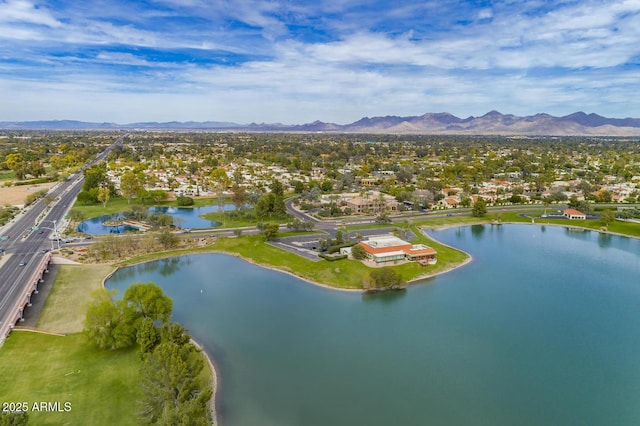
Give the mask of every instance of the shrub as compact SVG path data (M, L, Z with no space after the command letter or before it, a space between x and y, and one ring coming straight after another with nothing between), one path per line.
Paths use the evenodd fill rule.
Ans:
M177 205L180 206L192 206L194 205L194 201L193 198L184 196L179 196L181 197L177 197Z
M330 255L322 253L320 253L319 256L324 259L328 261L335 261L345 259L349 256L345 255Z

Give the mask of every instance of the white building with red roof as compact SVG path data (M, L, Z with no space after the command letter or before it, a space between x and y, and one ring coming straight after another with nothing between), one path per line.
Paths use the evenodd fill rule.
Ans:
M570 220L585 220L586 218L586 214L575 209L569 208L565 210L564 211L563 216Z
M376 237L372 237L365 241L357 243L365 249L368 259L378 263L403 260L416 261L423 263L434 264L437 260L436 256L437 254L436 250L423 244L412 244L394 236L380 236Z

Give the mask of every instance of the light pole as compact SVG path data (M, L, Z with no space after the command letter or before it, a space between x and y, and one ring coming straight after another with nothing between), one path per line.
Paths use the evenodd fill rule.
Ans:
M53 224L53 228L43 227L42 228L54 231L53 236L51 240L51 249L54 250L54 240L56 240L58 244L58 249L60 249L60 240L57 229L56 224L56 220L44 220L41 222L52 222Z

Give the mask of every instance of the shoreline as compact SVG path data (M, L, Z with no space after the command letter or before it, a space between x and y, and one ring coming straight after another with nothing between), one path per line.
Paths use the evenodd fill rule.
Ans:
M209 250L196 253L175 254L166 256L162 256L152 260L147 260L134 263L124 266L118 266L102 280L102 286L105 287L105 282L115 274L121 268L138 265L157 260L173 257L190 255L195 254L223 254L239 258L249 263L268 269L284 273L302 280L312 285L327 289L348 292L356 292L365 293L364 289L348 289L335 287L312 280L298 275L290 271L284 270L271 265L262 264L237 253L231 253L219 250ZM191 338L192 343L200 350L205 360L210 366L212 376L211 380L212 392L212 396L209 405L212 418L212 425L219 426L220 424L216 407L216 397L219 393L219 381L218 376L213 359L203 346L196 341L195 339ZM504 224L525 225L543 225L558 226L568 228L572 226L589 231L595 231L604 234L608 234L622 236L632 238L639 238L633 236L571 225L516 222L503 222L498 224L494 223L487 222L475 224L453 224L436 227L429 227L424 225L419 228L423 233L425 229L436 230L443 230L456 227L479 225L500 225ZM436 273L425 274L408 281L408 284L415 285L430 278L433 278L469 264L473 259L472 255L467 252L438 241L438 243L451 248L462 252L467 256L465 260Z
M180 254L176 254L155 259L142 261L123 266L115 266L113 270L106 276L102 279L102 286L104 289L106 281L114 275L119 269L142 264L157 260L173 257L183 256L195 254L223 254L239 258L247 262L263 268L287 274L315 286L331 290L336 290L344 292L354 292L365 293L366 291L362 289L351 289L335 287L325 284L297 275L290 271L283 270L271 265L262 264L236 253L231 253L218 250L203 251L205 252ZM213 426L219 426L220 424L216 407L216 397L218 394L219 378L212 357L201 344L191 337L191 341L201 353L206 361L209 365L212 376L211 380L212 394L209 405ZM464 261L436 273L422 275L407 282L412 285L419 284L423 281L437 276L463 266L472 261L472 257L469 253L462 251L467 257ZM440 242L438 243L451 247Z
M636 239L640 239L640 236L630 235L606 230L597 229L571 224L546 223L536 222L531 223L527 222L515 222L509 221L507 222L503 222L499 224L493 224L496 225L508 224L513 225L529 225L550 226L554 226L568 228L577 228L586 231L590 231L595 232L600 234L611 235Z
M220 423L217 415L216 402L216 398L218 387L218 377L214 362L213 362L212 358L208 353L205 348L192 337L190 338L191 342L200 352L203 356L205 360L208 364L210 368L211 374L211 380L210 385L212 390L212 394L211 398L209 402L209 409L211 414L212 420L212 426L218 426Z

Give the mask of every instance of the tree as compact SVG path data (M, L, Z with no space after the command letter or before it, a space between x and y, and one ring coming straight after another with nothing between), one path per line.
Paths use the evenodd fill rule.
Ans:
M18 153L13 153L7 155L5 159L5 163L8 168L13 170L15 174L17 179L21 180L25 177L28 172L28 167L26 162L22 154Z
M178 207L179 206L193 206L195 203L192 197L180 196L176 199Z
M213 182L216 187L221 190L225 190L230 185L231 181L225 169L220 167L212 171L209 175L210 178Z
M106 169L104 165L94 165L84 170L84 182L82 187L83 191L87 191L88 192L93 189L107 184Z
M218 188L216 192L216 200L218 207L218 212L222 213L224 216L225 212L224 208L226 203L226 198L224 192L222 188Z
M174 322L170 322L163 325L160 331L162 342L168 342L173 343L179 345L185 345L189 343L191 339L186 329L181 324Z
M84 326L84 331L89 341L93 342L101 349L108 349L113 350L131 346L135 340L135 333L134 324L127 320L128 314L125 310L125 306L122 303L114 301L115 291L109 292L103 288L93 292L93 302L90 304L86 314Z
M233 193L232 197L232 201L235 206L236 211L240 211L247 202L247 194L245 189L241 186L235 183L232 188Z
M268 216L272 211L273 213L273 208L275 197L273 193L269 193L262 195L256 204L255 203L255 208L256 214L259 218L263 218Z
M83 205L90 205L96 203L97 201L96 196L95 198L91 191L82 191L78 193L77 199L78 203L82 204Z
M265 237L265 240L269 241L274 239L276 238L278 234L279 226L277 223L269 223L263 233Z
M298 180L294 181L294 192L298 194L301 194L304 190L304 183Z
M136 283L131 285L125 292L123 300L126 305L143 318L149 318L154 321L158 321L162 323L169 321L172 310L172 299L166 296L161 288L152 282L146 283Z
M569 198L567 196L564 192L560 191L557 191L550 194L549 197L551 200L552 201L558 202L565 201Z
M164 201L168 198L168 194L167 191L161 190L155 189L157 190L151 190L147 192L149 196L153 201L156 204L161 203L159 202Z
M136 173L132 171L127 171L122 175L120 183L120 189L123 196L127 198L129 204L132 197L138 193L142 189L142 185L140 180Z
M18 153L11 153L6 156L5 161L6 166L10 169L15 170L15 168L21 165L24 161L22 154Z
M605 209L602 213L600 218L601 222L605 227L616 220L616 217L614 212L609 209Z
M210 421L210 413L207 407L212 394L209 388L202 389L199 384L198 376L203 368L203 361L192 344L188 343L183 345L172 342L163 342L154 348L152 352L144 355L141 371L143 394L140 404L142 409L140 415L144 423L164 425L207 425Z
M486 215L487 213L487 209L485 200L481 197L478 197L472 208L472 215L476 217L482 217Z
M284 188L282 184L279 180L274 179L270 185L269 187L271 191L274 195L278 196L278 195L282 197L284 194Z
M30 174L36 178L43 176L46 172L44 167L41 161L37 160L35 160L30 162L28 170L29 174Z
M361 260L366 259L367 255L367 254L366 250L359 244L357 244L352 247L351 252L353 258L357 260Z
M97 198L99 202L102 202L103 206L103 208L106 208L106 206L110 198L110 191L108 187L100 187L98 190L98 194Z
M178 244L178 237L173 233L167 229L163 229L158 235L158 240L162 246L166 249L173 247Z
M139 344L141 356L152 351L160 342L160 334L152 319L147 317L148 318L141 318L138 324L136 336L136 343Z
M373 269L364 280L363 287L368 290L400 289L406 287L406 282L400 273L393 268L389 267L384 267L377 269Z
M392 222L391 218L386 214L383 213L381 214L375 218L375 222L378 224L388 224Z

